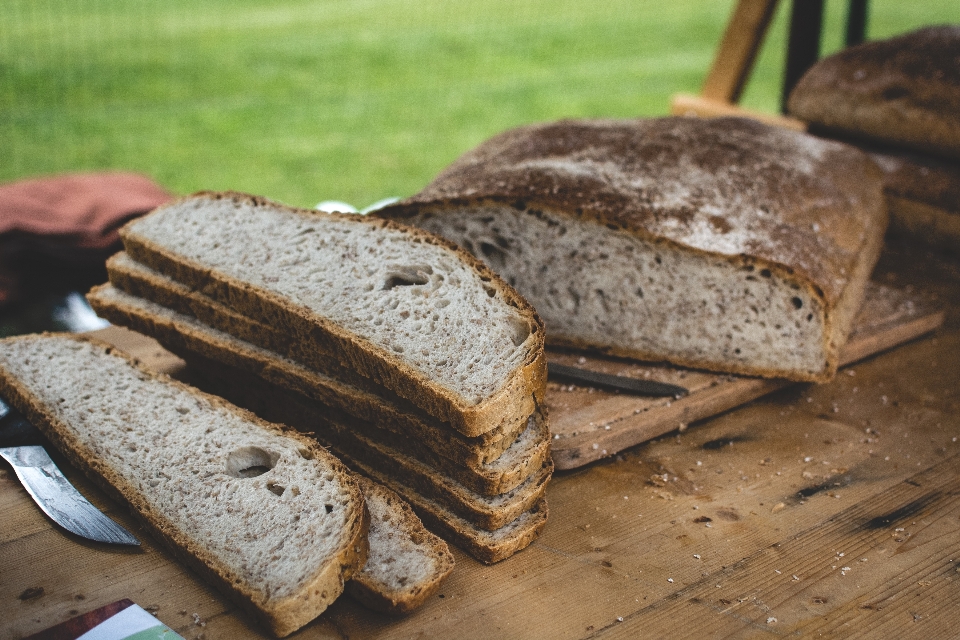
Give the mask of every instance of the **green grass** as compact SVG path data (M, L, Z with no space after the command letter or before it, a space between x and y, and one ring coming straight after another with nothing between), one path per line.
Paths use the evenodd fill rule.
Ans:
M569 117L624 117L666 114L672 93L698 91L733 5L731 1L569 0L476 0L463 3L419 0L5 0L0 3L0 181L58 172L112 168L142 171L178 194L201 189L238 189L305 206L333 197L362 206L385 196L412 194L462 152L503 129L526 123ZM935 22L960 22L960 2L873 0L870 37L881 37ZM766 111L778 110L788 3L783 3L745 95L744 105ZM828 52L840 47L845 2L830 1L823 49Z

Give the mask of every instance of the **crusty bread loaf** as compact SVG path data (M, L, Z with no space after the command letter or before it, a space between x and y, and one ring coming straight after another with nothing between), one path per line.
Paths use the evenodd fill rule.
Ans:
M362 476L357 476L370 516L369 540L370 550L364 569L355 574L346 587L347 593L374 610L394 614L407 613L419 607L439 589L441 583L454 568L454 559L445 542L427 530L408 504L395 493L382 485Z
M426 449L461 467L459 477L479 488L486 485L507 490L512 481L514 486L540 466L548 453L549 431L539 418L515 437L509 447L505 446L509 440L502 439L487 445L471 441L454 430L434 427L385 400L349 387L269 351L207 326L193 318L118 290L109 285L94 287L87 297L94 309L105 318L154 337L169 350L202 366L205 360L222 363L260 377L264 380L317 401L331 409L335 407L354 416L358 427L376 429L375 433L390 429L405 439L411 448Z
M864 43L841 51L818 62L806 72L791 93L787 104L790 114L810 123L812 131L825 131L877 141L960 159L960 25L928 27L889 39Z
M374 215L418 226L457 242L481 258L533 303L547 324L548 340L555 344L596 349L617 355L737 373L823 382L835 374L838 358L882 243L886 218L879 172L864 154L848 146L741 118L624 120L570 121L524 127L498 135L457 160L420 193Z
M288 635L320 614L343 591L343 583L366 562L368 517L358 486L344 466L310 439L266 422L219 399L142 368L104 344L71 336L45 335L0 340L0 392L44 432L72 462L133 508L150 530L185 560L280 636Z
M123 251L107 260L107 268L111 283L126 293L153 302L169 309L195 318L205 325L295 361L303 361L307 353L316 353L311 345L292 340L291 336L268 325L249 318L133 260ZM313 358L314 365L310 368L324 379L318 382L318 392L329 391L321 401L348 411L357 411L357 407L379 402L416 419L425 426L438 431L452 430L451 426L428 415L411 403L372 381L340 365L332 358ZM526 419L503 423L475 437L475 442L502 451L509 442L514 440L525 425ZM375 417L375 421L388 419L383 415ZM507 443L496 442L502 438L509 438ZM370 419L367 415L358 414L359 418ZM456 438L459 433L455 431L450 437ZM437 452L445 452L448 448L444 447ZM457 438L466 441L465 435ZM370 400L374 395L379 400Z
M206 193L180 200L126 225L120 232L130 256L253 319L269 324L313 347L306 357L338 358L343 366L371 378L470 436L484 433L506 421L513 423L527 419L543 396L545 375L542 323L533 308L480 262L434 235L387 222L363 217L293 209L254 196Z

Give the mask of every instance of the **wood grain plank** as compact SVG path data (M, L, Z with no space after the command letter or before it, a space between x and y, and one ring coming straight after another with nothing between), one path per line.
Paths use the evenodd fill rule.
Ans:
M930 468L787 539L757 551L742 560L616 622L596 631L591 637L645 637L655 630L673 629L672 637L728 637L748 630L746 635L858 637L896 637L929 634L932 619L942 630L960 622L960 590L955 589L960 558L960 536L956 535L960 506L960 494L954 481L960 473L960 456L954 455ZM821 615L829 604L833 614L826 619Z
M704 97L730 103L738 102L765 36L777 4L777 0L738 0L717 51L714 61L706 78L701 92Z

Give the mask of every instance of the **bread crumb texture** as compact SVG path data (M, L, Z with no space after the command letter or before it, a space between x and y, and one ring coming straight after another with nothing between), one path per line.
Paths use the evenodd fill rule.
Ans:
M274 293L313 316L325 318L393 354L430 379L440 380L473 405L494 394L527 359L538 343L533 326L496 286L449 247L417 233L363 218L299 211L242 198L195 197L164 208L131 224L129 231L158 244L174 248L178 255L253 286ZM262 215L268 206L271 215Z
M160 527L217 559L238 583L244 582L264 600L288 597L304 587L324 564L339 553L357 515L355 497L338 469L315 459L312 450L301 442L250 420L248 415L180 385L162 381L130 365L124 358L109 355L103 346L66 337L46 336L5 341L0 349L0 366L36 397L54 421L64 425L82 455L98 467L111 469L124 483L134 488L151 515L161 517Z

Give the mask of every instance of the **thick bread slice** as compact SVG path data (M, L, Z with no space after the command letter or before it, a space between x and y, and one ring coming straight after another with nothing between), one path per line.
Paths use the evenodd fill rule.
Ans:
M960 25L929 27L885 40L867 42L841 51L819 61L806 72L791 93L787 103L790 114L811 123L811 130L821 130L890 144L960 159Z
M535 305L548 327L548 340L559 345L591 348L617 355L736 373L816 381L828 380L836 370L839 349L845 342L882 243L886 217L879 172L864 154L850 147L741 118L664 118L649 120L568 121L518 128L495 137L457 160L419 194L375 214L439 233L477 254Z
M530 305L486 267L461 250L435 236L381 220L289 208L251 195L204 193L172 203L126 225L120 234L131 257L257 320L280 328L311 348L318 361L333 355L344 365L396 392L472 438L503 423L525 420L544 396L545 374L542 322Z
M284 389L242 370L210 361L197 361L189 354L180 354L189 364L205 373L203 380L197 382L209 390L256 413L265 419L286 424L315 437L340 455L374 466L384 474L398 478L480 528L492 531L500 528L531 508L543 495L553 472L552 460L548 458L516 487L497 495L480 495L447 474L368 436L356 423L298 394Z
M200 293L135 261L122 251L106 261L111 284L126 292L195 318L208 326L298 362L303 362L305 353L315 351L308 346L292 340L291 336L268 325L246 317ZM347 368L340 366L334 358L317 358L314 352L311 358L316 364L310 368L331 381L326 386L334 387L328 404L340 398L346 411L356 403L356 395L376 396L405 413L416 416L424 425L445 430L453 428L426 414L419 408L385 388ZM502 437L513 441L524 427L526 420L519 420L512 423L506 422L476 437L475 441L494 448L502 448L509 443L497 443Z
M368 607L385 613L404 614L418 608L438 590L441 583L454 568L454 559L445 542L427 530L408 504L393 491L363 476L357 476L370 516L369 542L370 552L363 570L355 574L346 587L347 593Z
M513 439L503 438L488 444L466 437L452 429L435 428L417 416L377 396L357 390L274 353L207 326L193 318L118 290L108 284L93 288L87 297L94 309L106 319L154 337L175 354L194 353L255 374L284 388L296 391L325 405L338 407L356 417L403 435L407 435L439 454L472 468L482 468L494 462L509 466L523 458L525 451L522 447L514 448L518 434ZM502 464L499 459L509 450L511 454Z
M243 606L278 636L286 636L315 618L342 592L344 581L361 568L366 560L368 519L361 493L346 467L308 438L264 421L213 396L144 369L106 345L73 336L43 335L0 340L0 392L30 419L77 466L132 507L148 528L180 557ZM264 474L246 478L252 467L267 467Z

